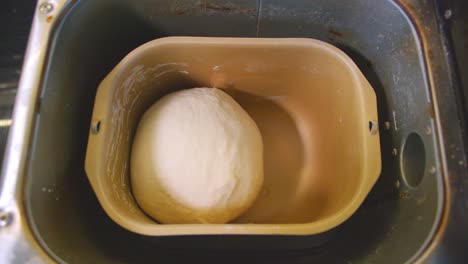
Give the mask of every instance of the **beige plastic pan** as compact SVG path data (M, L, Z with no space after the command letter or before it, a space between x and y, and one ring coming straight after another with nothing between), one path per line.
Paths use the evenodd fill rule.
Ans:
M96 96L86 156L86 173L103 208L114 221L128 230L149 236L207 234L263 234L308 235L317 234L334 228L351 216L361 204L379 176L381 169L381 162L376 99L374 91L358 68L348 56L332 45L313 39L287 39L170 37L155 40L140 46L125 57L100 84ZM236 220L227 224L159 224L156 219L152 219L139 208L133 197L129 183L129 160L132 141L138 122L144 111L162 96L173 91L195 87L218 87L233 96L257 123L264 141L264 160L265 178L262 190L253 206Z

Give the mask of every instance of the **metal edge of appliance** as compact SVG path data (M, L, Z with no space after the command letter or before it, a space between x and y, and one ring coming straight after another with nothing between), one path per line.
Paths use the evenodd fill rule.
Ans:
M439 10L434 1L425 0L418 4L414 1L408 0L397 0L398 4L405 12L415 28L420 38L423 51L430 92L435 105L431 105L434 117L441 160L441 171L444 181L444 193L445 191L443 214L439 226L434 235L423 249L407 263L444 262L447 255L457 255L456 258L462 255L463 246L458 246L453 253L449 251L454 242L461 242L463 238L466 239L466 233L458 231L468 229L468 215L464 208L468 205L465 190L468 186L467 175L466 139L463 133L464 114L460 104L460 99L457 95L457 89L462 89L456 78L456 69L450 44L443 26L445 20L450 19L451 10ZM434 16L438 20L430 20ZM461 222L463 226L459 226Z
M2 243L0 250L0 263L32 263L53 262L52 258L47 255L33 236L26 219L22 201L22 177L26 168L28 152L34 124L35 108L43 72L50 38L59 15L65 11L67 0L55 0L47 2L38 1L33 19L17 94L15 101L12 119L13 121L10 130L3 163L0 185L0 239Z
M0 250L0 263L32 263L53 262L52 258L41 248L40 243L34 238L25 215L22 202L23 176L25 172L32 133L34 129L34 119L39 91L50 39L60 19L74 0L50 0L46 2L38 1L36 8L14 109L13 120L8 140L0 184L0 239L2 243ZM460 194L464 187L461 176L466 176L466 158L463 150L454 154L451 149L453 145L464 146L460 120L463 120L456 103L458 99L454 91L455 82L452 77L453 66L448 59L448 43L443 37L437 21L429 19L434 17L435 5L429 0L416 1L412 0L396 0L396 4L401 8L408 17L417 33L423 49L424 61L428 76L428 81L432 98L436 106L431 106L434 115L435 124L439 133L437 136L440 156L442 161L440 169L444 179L444 204L442 217L433 235L422 249L413 256L408 262L427 262L432 256L443 253L440 245L449 240L451 235L450 231L457 228L450 224L455 216L467 218L458 207L464 201ZM448 159L448 155L457 155L455 159Z

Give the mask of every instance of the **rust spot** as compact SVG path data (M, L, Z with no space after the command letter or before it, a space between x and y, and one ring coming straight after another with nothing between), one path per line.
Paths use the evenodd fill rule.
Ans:
M53 16L48 16L46 20L49 24L53 19Z
M428 104L428 113L431 118L434 119L435 117L433 105L430 101Z
M241 9L237 11L241 14L247 14L251 13L254 14L254 13L256 10L256 8L253 8L249 9Z
M401 193L400 191L398 195L400 199L406 199L410 197L410 196L409 192L405 191L402 191Z
M416 10L416 9L411 3L403 1L399 1L401 5L406 6L404 7L410 10Z
M211 10L223 12L227 12L235 10L235 8L227 6L218 5L209 3L206 3L202 6L205 8Z
M186 10L181 9L177 9L172 12L176 15L185 15L187 13Z
M257 9L255 8L242 9L236 6L232 5L220 5L212 3L210 3L206 1L201 1L197 3L198 7L203 9L206 11L211 10L209 11L213 11L225 13L231 13L244 14L255 15Z
M427 52L427 55L430 60L433 60L434 59L434 55L432 51L432 50L429 49Z
M418 33L421 37L423 40L423 47L424 45L424 39L427 37L425 36L431 33L431 29L425 25L424 26L423 14L420 14L424 11L423 7L419 9L410 3L409 2L411 1L405 0L397 0L395 1L404 11L404 12L408 14L411 21L415 26Z
M344 35L344 34L340 32L333 29L329 29L328 31L327 38L331 41L337 41L338 39L343 37Z
M329 34L339 37L342 37L343 35L344 34L337 31L329 29L331 30L327 31L329 32Z

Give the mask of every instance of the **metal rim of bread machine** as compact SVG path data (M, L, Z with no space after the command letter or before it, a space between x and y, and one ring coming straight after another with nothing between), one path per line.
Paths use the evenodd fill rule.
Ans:
M0 263L24 263L32 261L119 263L139 263L151 259L165 261L182 261L186 260L235 262L259 260L270 263L321 262L358 262L399 263L436 258L449 235L454 236L452 221L468 217L458 213L460 204L458 188L463 188L461 180L466 174L462 134L451 72L451 62L445 54L446 44L438 29L436 9L431 1L363 1L282 1L278 0L200 1L138 0L68 1L53 0L38 2L20 83L0 186ZM126 231L109 219L98 203L84 173L84 159L94 96L100 80L129 52L145 42L165 36L268 37L306 37L320 39L339 47L353 59L374 88L378 98L382 157L382 175L360 209L347 221L330 232L314 236L200 236L146 237Z

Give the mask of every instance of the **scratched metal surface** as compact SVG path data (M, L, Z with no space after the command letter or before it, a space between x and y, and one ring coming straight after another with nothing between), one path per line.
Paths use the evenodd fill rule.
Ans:
M442 0L437 2L440 29L443 33L441 39L446 45L445 55L451 68L450 80L455 88L455 96L460 99L458 110L464 118L461 118L460 122L463 130L465 150L464 157L464 161L465 166L460 170L468 171L466 166L468 151L468 72L468 16L465 15L468 8L468 1L460 0ZM446 231L442 239L429 262L430 264L445 263L466 263L468 255L468 174L457 173L456 167L451 168L451 178L450 182L453 187L452 196L452 208ZM459 149L455 148L452 155L463 156ZM459 163L463 162L460 158Z
M11 116L23 60L34 10L35 0L3 0L0 9L0 100L0 161L3 160L4 153L8 132L9 126L11 122Z

